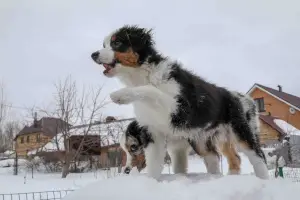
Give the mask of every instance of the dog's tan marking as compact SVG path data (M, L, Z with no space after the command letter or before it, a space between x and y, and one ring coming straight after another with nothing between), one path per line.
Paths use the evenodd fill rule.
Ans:
M229 164L229 169L231 173L240 173L241 168L240 170L241 161L240 156L239 157L237 150L236 152L235 144L229 142L225 142L222 147L222 151L223 155L227 158L228 166Z
M139 66L138 63L139 59L139 55L137 53L132 50L132 48L130 48L125 52L115 52L115 57L122 65L130 67L134 67L135 68Z
M240 141L238 142L241 147L245 149L250 149L249 144L248 143L243 141Z
M145 157L143 153L142 153L134 158L136 158L135 162L136 160L136 163L135 163L139 172L143 170L146 166L146 164Z

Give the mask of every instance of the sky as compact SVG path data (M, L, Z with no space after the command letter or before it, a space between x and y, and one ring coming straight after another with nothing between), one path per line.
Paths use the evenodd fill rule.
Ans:
M112 31L126 24L137 24L146 28L153 28L157 49L165 55L182 62L184 66L207 80L230 89L246 93L255 82L271 87L276 88L278 84L282 85L284 91L300 96L300 22L300 0L244 0L168 0L164 1L158 0L63 0L0 0L0 79L4 84L8 99L15 108L11 111L16 118L26 111L20 107L30 107L34 105L44 107L53 102L54 82L69 75L80 85L103 86L102 97L109 101L109 93L124 87L117 79L109 79L102 74L103 68L92 61L90 57L91 53L101 48L104 37ZM103 109L104 115L111 115L121 117L129 117L134 116L131 105L121 106L111 103Z

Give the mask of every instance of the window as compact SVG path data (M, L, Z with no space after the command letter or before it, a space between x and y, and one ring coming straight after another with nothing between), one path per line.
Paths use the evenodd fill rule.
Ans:
M30 141L30 136L27 136L26 141L28 144Z
M265 98L258 98L254 99L259 112L265 112L264 99Z
M24 142L24 137L21 137L20 139L20 143L23 144Z
M36 137L36 142L40 142L40 134L37 134Z

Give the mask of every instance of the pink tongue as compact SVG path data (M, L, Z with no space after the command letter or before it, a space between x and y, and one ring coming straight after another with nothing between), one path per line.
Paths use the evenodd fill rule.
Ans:
M102 65L106 68L105 69L103 73L108 73L110 70L111 69L110 65L106 64L104 64Z
M103 64L103 65L107 70L109 67L109 65L107 64Z

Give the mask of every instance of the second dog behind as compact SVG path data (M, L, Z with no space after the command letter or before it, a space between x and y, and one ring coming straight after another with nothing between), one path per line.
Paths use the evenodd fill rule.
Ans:
M231 152L226 148L234 148L232 147L228 147L225 145L217 145L222 147L222 149L218 149L215 145L217 140L216 138L210 138L204 147L200 147L198 143L195 141L184 139L179 139L175 141L167 141L167 150L171 158L172 163L172 167L175 174L180 173L187 173L188 163L188 154L192 148L199 156L204 158L204 162L208 173L215 174L221 174L220 168L219 159L215 160L214 165L211 165L212 162L207 162L207 159L210 158L210 154L212 158L219 157L221 151L226 156L228 161L229 167L232 170L240 171L240 158L238 154L232 155L226 152ZM121 136L120 141L121 148L125 151L126 155L126 164L124 169L124 173L129 174L133 167L136 166L139 172L143 170L146 166L147 161L145 159L144 154L144 150L149 144L149 143L153 142L152 138L153 136L148 130L146 126L140 126L136 120L133 120L128 126L124 134ZM185 151L178 151L178 149L182 150L182 145L186 146ZM161 153L165 153L165 151Z

